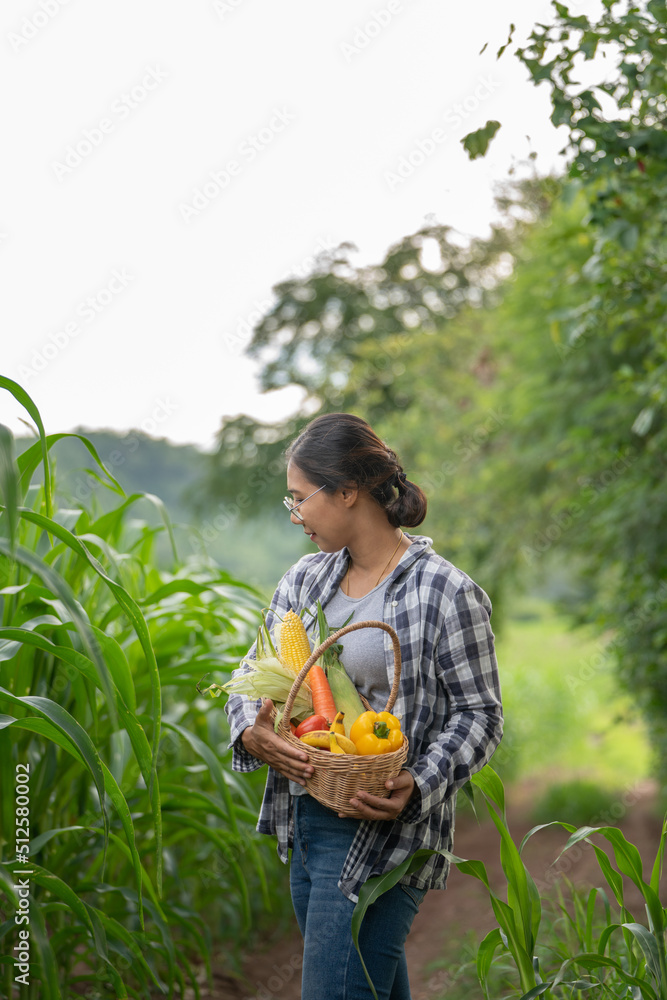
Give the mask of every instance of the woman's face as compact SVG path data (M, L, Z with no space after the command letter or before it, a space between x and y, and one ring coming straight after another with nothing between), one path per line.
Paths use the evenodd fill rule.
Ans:
M299 525L312 542L325 552L337 551L346 545L350 526L350 513L341 491L331 494L325 490L315 493L320 486L309 481L301 470L291 461L287 469L287 488L293 499L295 504L305 501L298 509L303 521L296 518L296 513L290 515L292 523Z

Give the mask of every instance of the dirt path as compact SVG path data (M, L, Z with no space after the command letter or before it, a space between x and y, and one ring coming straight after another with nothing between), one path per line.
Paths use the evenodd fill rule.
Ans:
M487 892L479 882L452 866L447 890L428 893L416 918L406 946L413 1000L432 1000L441 995L456 970L456 961L446 969L432 967L443 954L448 942L462 941L472 930L479 940L495 923ZM245 983L221 977L216 978L214 992L202 991L202 1000L300 1000L300 978L301 938L296 930L266 950L249 956L244 968ZM600 870L593 849L584 844L563 857L554 870L552 865L567 840L567 832L558 826L538 832L525 847L524 859L542 894L547 891L560 872L578 885L603 885ZM634 788L611 812L626 837L637 846L648 869L652 865L659 841L661 822L655 811L656 788L648 782ZM499 837L490 819L479 824L471 814L467 813L457 819L455 851L460 857L484 860L491 884L504 896L504 880L499 858ZM513 838L517 844L533 825L529 817L532 789L524 786L508 794L508 819ZM633 909L633 899L628 891L628 905ZM643 911L634 900L637 915Z

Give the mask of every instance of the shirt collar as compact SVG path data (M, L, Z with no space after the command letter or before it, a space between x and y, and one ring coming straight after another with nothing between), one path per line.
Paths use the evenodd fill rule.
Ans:
M319 598L324 606L328 602L340 585L347 571L349 554L346 546L337 552L332 554L333 562L329 559L323 560L314 582L314 589L319 590L319 594L313 597L314 602ZM415 562L425 554L432 551L432 538L422 535L413 535L403 532L411 541L411 545L403 554L400 561L389 576L390 581L394 582L413 566Z

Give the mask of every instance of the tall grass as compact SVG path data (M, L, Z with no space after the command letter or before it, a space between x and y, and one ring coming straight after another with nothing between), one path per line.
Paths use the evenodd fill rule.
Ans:
M39 439L16 459L10 431L0 427L0 780L3 791L0 813L0 994L10 996L16 984L15 948L20 928L16 918L29 906L29 970L22 996L51 1000L72 995L134 997L184 995L189 985L199 997L198 974L202 966L211 974L211 951L246 942L256 919L280 898L285 880L269 844L261 844L254 831L263 781L261 771L240 781L231 773L227 722L219 705L196 696L196 684L206 672L230 672L249 647L256 631L261 598L255 591L203 559L180 562L167 512L150 494L126 495L85 436L79 440L96 466L100 487L117 495L116 507L103 515L91 507L56 505L51 455L62 435L47 435L34 402L16 382L0 376L0 385L24 405L39 431ZM29 769L29 865L17 860L18 826L16 784ZM172 539L172 569L159 571L154 562L155 540L165 531ZM28 904L16 887L29 871ZM40 486L30 485L40 467Z

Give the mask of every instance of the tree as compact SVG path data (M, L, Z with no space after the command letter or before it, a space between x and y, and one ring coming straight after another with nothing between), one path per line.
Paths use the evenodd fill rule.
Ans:
M665 335L667 258L667 131L667 9L663 1L651 0L643 6L603 0L604 14L595 22L571 14L565 4L555 3L555 24L535 26L528 47L516 51L537 85L544 82L551 88L552 122L568 129L570 196L585 197L589 209L581 237L584 253L566 278L577 285L575 301L558 309L554 298L547 312L556 353L546 351L545 360L518 443L540 442L544 457L529 451L533 494L545 512L560 520L559 546L586 555L588 571L597 586L597 596L586 608L613 637L611 645L621 675L648 714L662 771L667 765L667 530L666 457L667 339ZM573 81L573 73L604 52L614 69L595 86L582 87Z
M212 479L248 477L247 462L277 461L287 440L315 413L348 408L370 420L399 447L408 467L432 479L430 524L439 549L481 575L493 597L529 571L550 570L556 561L585 575L578 612L607 635L621 675L650 719L662 769L667 766L667 501L666 490L667 278L667 10L663 1L650 0L644 5L603 0L603 13L595 22L555 1L553 24L535 26L527 45L515 51L536 84L550 87L554 123L568 130L569 174L560 180L538 178L510 186L505 193L511 224L497 227L489 240L473 240L463 247L447 227L428 226L392 246L379 267L354 269L343 251L306 280L281 284L277 306L258 326L249 351L263 361L263 385L267 390L292 383L304 386L307 406L287 425L265 428L245 419L222 426ZM585 67L600 82L583 86L573 76ZM428 265L427 241L436 241L440 266Z

